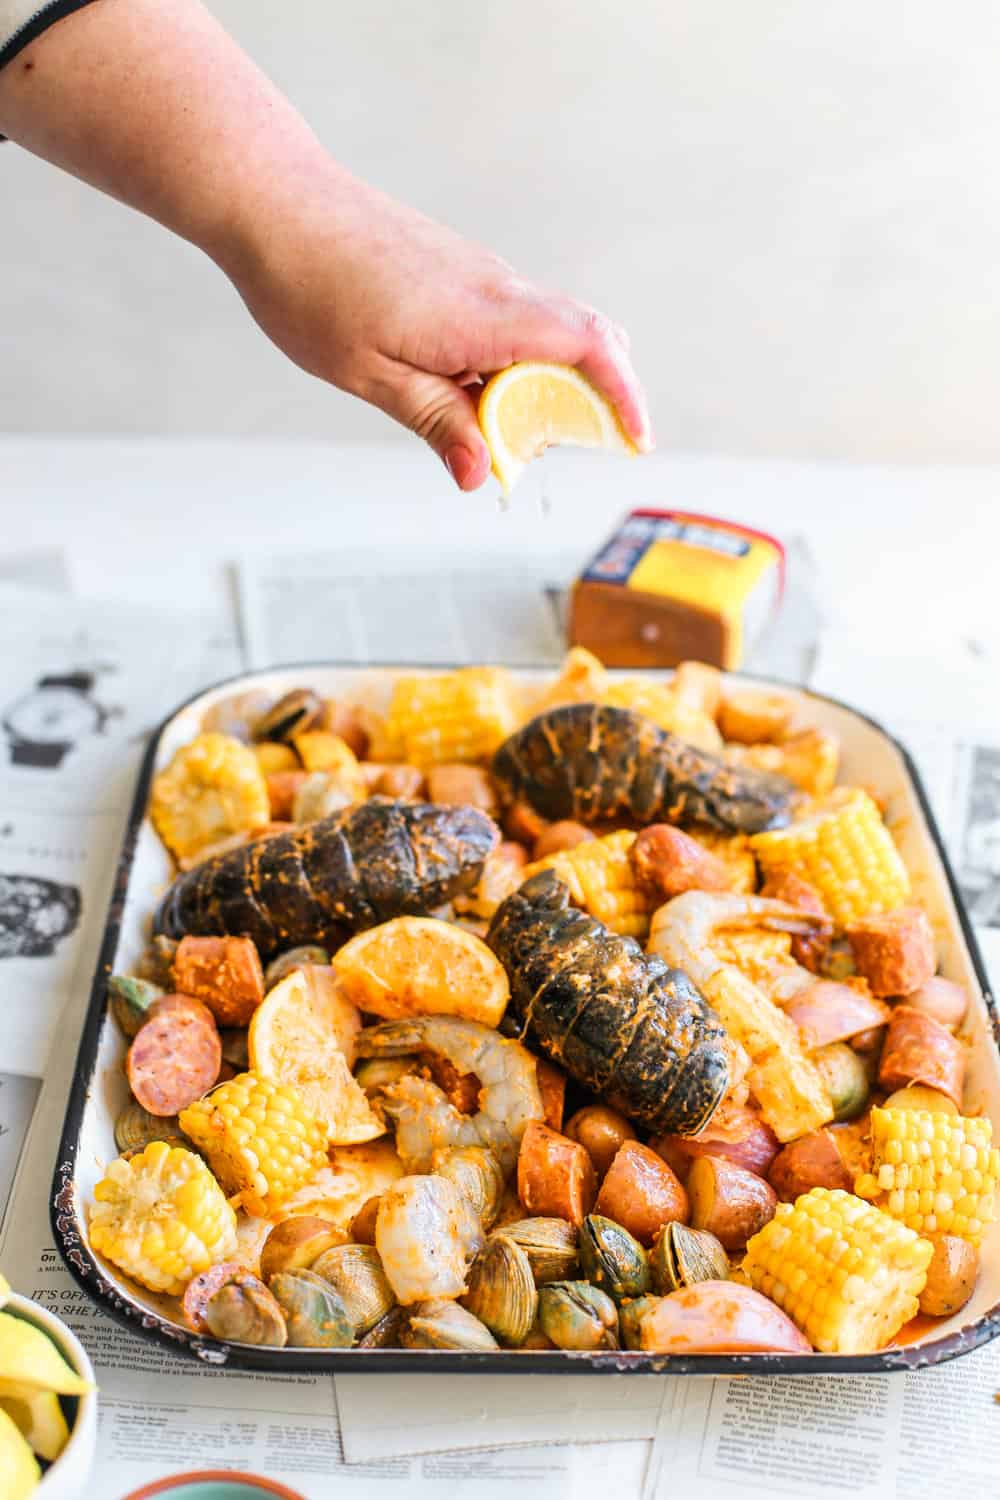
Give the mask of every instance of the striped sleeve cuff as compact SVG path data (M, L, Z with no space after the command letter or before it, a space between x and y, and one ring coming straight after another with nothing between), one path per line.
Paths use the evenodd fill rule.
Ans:
M92 0L9 0L0 0L0 68L4 67L25 47L60 19L92 2Z

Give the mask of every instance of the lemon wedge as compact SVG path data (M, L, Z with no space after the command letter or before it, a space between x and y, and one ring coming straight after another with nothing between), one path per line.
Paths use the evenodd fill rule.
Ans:
M16 1381L2 1380L0 1384L0 1408L10 1416L33 1451L45 1460L52 1462L60 1455L69 1437L69 1430L58 1398L53 1391L43 1391Z
M296 1088L312 1113L328 1128L330 1145L350 1145L374 1139L384 1133L385 1128L372 1111L365 1096L351 1073L344 1045L353 1046L354 1033L360 1022L355 1009L342 997L332 970L310 965L310 975L298 968L277 984L254 1013L248 1033L249 1066L260 1078ZM345 1010L354 1017L354 1031L346 1024Z
M40 1467L21 1431L6 1411L0 1408L0 1492L6 1500L25 1500L33 1492L41 1477Z
M479 425L491 454L492 470L507 495L528 463L550 445L565 444L616 451L634 456L638 450L625 434L613 405L575 368L553 363L523 362L512 365L491 378L480 395L478 410Z
M91 1389L91 1384L75 1373L46 1334L25 1320L0 1311L0 1380L17 1382L34 1388L66 1395L81 1395Z
M357 934L334 955L333 965L345 994L359 1009L390 1020L430 1014L456 1015L496 1028L509 1000L509 982L503 966L482 940L466 930L434 918L402 916Z

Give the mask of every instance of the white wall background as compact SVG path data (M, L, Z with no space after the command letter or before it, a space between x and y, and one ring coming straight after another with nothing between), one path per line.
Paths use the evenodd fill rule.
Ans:
M592 300L630 327L661 442L677 448L919 462L1000 460L1000 7L992 0L836 0L421 0L210 0L212 9L301 107L330 147L360 173L497 248L527 274ZM380 415L309 380L270 349L220 275L191 248L8 145L0 148L0 430L253 435L361 438L401 435Z

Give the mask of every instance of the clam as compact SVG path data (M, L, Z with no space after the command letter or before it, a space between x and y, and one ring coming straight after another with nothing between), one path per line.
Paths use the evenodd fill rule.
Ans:
M478 1352L496 1351L499 1347L491 1332L477 1317L456 1302L440 1299L430 1299L419 1303L411 1313L402 1341L405 1347Z
M482 1145L446 1148L435 1152L432 1161L432 1172L451 1180L472 1204L485 1229L489 1229L496 1220L505 1189L505 1180L502 1167L494 1152Z
M259 716L253 726L253 740L289 741L297 734L311 728L322 716L324 709L323 701L311 689L296 689L282 696L270 709Z
M651 1282L654 1292L665 1295L700 1281L728 1279L729 1273L728 1255L719 1240L709 1231L694 1229L675 1221L666 1225L657 1236L649 1255Z
M149 1017L149 1011L152 1004L166 993L161 986L147 979L121 975L113 975L108 979L107 986L110 1009L123 1034L130 1039L134 1038L140 1028Z
M358 1348L398 1348L403 1346L403 1336L408 1320L407 1310L397 1304L377 1322L358 1342Z
M590 1214L584 1220L580 1230L579 1249L581 1272L588 1281L606 1291L617 1304L628 1298L637 1298L650 1289L650 1269L646 1252L636 1239L620 1225L600 1214Z
M383 1270L380 1256L374 1246L361 1244L343 1244L327 1250L311 1265L312 1272L330 1284L339 1295L357 1336L363 1336L391 1310L396 1300Z
M232 1342L283 1347L288 1341L284 1315L274 1295L256 1277L245 1275L227 1283L209 1299L203 1310L203 1320L209 1331L217 1338Z
M538 1292L538 1327L559 1349L588 1351L617 1348L618 1313L614 1303L605 1292L585 1281L560 1281L543 1285Z
M354 1327L342 1299L333 1287L312 1270L281 1271L271 1278L270 1289L285 1316L289 1346L320 1348L349 1347L354 1343Z
M179 945L177 941L157 933L143 952L135 966L136 977L160 986L169 991L173 983L172 972L173 962Z
M133 1099L120 1113L116 1119L114 1127L115 1143L120 1153L141 1151L153 1141L167 1141L173 1144L191 1145L181 1137L177 1116L163 1117L153 1116Z
M527 1256L537 1286L558 1280L572 1279L579 1269L578 1232L574 1225L560 1218L532 1217L505 1224L502 1230L504 1236L518 1244Z
M637 1350L641 1348L641 1322L644 1315L653 1309L661 1299L657 1296L646 1295L626 1302L619 1308L619 1328L622 1347L629 1350Z
M522 1248L503 1234L493 1234L471 1267L467 1292L461 1300L464 1307L478 1318L502 1344L517 1346L525 1338L535 1319L538 1297L529 1259Z
M306 964L326 966L330 963L330 957L326 949L313 945L305 945L290 949L279 955L268 964L264 971L265 989L269 991L290 973Z

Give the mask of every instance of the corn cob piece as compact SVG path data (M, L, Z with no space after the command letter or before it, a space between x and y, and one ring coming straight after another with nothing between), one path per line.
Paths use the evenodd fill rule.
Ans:
M842 1190L815 1187L791 1204L779 1204L773 1219L749 1240L742 1268L752 1287L772 1299L797 1325L818 1351L836 1353L870 1353L884 1346L916 1312L934 1247L885 1213Z
M188 858L231 834L248 831L270 822L270 805L264 776L254 751L233 737L212 732L201 734L177 751L167 768L154 777L149 814L160 838L178 859Z
M248 1072L237 1075L180 1113L179 1121L182 1130L206 1156L213 1172L227 1193L239 1195L242 1208L251 1214L266 1217L276 1212L326 1161L327 1134L323 1126L308 1109L298 1091L288 1085L279 1085Z
M766 875L792 871L812 885L839 926L847 926L866 914L892 909L906 902L910 889L908 873L872 798L862 788L845 788L836 790L814 814L781 829L751 836L750 844Z
M326 730L309 730L294 736L293 743L306 772L319 771L336 774L345 782L351 782L357 786L360 800L365 797L366 785L355 753L343 738Z
M156 1140L130 1159L119 1158L110 1164L104 1178L96 1185L90 1219L90 1237L93 1248L138 1282L155 1291L179 1296L191 1277L232 1256L237 1248L236 1216L211 1172L199 1156L184 1148Z
M856 1178L854 1191L920 1234L950 1234L978 1246L988 1225L996 1217L996 1189L1000 1173L1000 1151L992 1145L992 1127L989 1118L961 1116L926 1110L884 1109L874 1107L871 1112L872 1170Z
M761 1109L764 1118L781 1142L787 1142L831 1122L835 1112L819 1071L803 1050L795 1024L749 979L732 965L723 965L701 987L704 996L720 1018L729 1036L744 1048L752 1061L746 1080Z
M703 749L716 753L722 749L722 737L714 720L709 714L678 697L672 682L666 683L647 678L635 677L615 682L609 687L603 700L607 704L632 710L655 723L661 728Z
M389 741L401 745L403 753L400 757L423 769L433 765L457 762L481 762L487 760L517 726L521 715L513 679L504 668L476 667L436 675L404 676L396 681L385 731Z
M553 869L568 886L572 901L618 934L644 940L649 932L652 913L660 903L659 898L638 882L628 856L636 834L627 830L620 830L601 838L587 840L570 849L563 850L525 866L520 883L542 870Z

